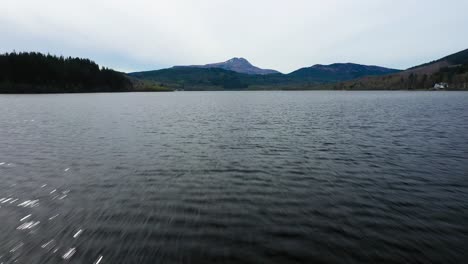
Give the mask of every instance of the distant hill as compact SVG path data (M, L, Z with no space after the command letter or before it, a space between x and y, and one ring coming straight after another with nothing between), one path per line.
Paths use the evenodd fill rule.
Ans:
M167 69L142 72L129 73L128 75L143 80L149 80L163 84L176 89L203 90L220 89L310 89L320 84L336 82L358 78L364 76L369 76L386 74L398 72L398 70L385 68L376 66L369 66L349 63L343 64L338 63L330 65L317 65L307 68L303 68L288 74L277 73L265 74L254 74L240 73L235 71L209 66L179 66Z
M318 64L311 67L302 68L293 72L288 75L291 77L297 79L302 79L310 81L324 82L328 81L333 82L354 79L366 76L382 75L399 72L400 70L386 68L377 66L373 66L363 65L351 63L336 63L334 64L326 65L322 65Z
M161 85L175 89L202 90L236 89L244 89L248 86L247 81L250 77L250 75L235 72L218 68L203 68L181 67L174 67L172 68L152 71L132 73L128 74L130 76L142 80L147 80L156 82Z
M437 64L443 64L442 67L446 66L447 65L457 65L464 64L468 63L468 49L461 51L447 56L437 60L427 63L409 68L408 70L411 70L424 68L427 66L429 66Z
M275 74L280 72L274 70L268 69L262 69L257 67L253 65L248 61L244 58L233 58L224 62L201 65L179 66L175 66L175 68L183 67L202 68L218 68L232 71L240 73L255 75L260 75Z
M406 90L425 89L430 89L437 83L448 83L450 89L456 90L459 89L468 89L468 49L467 49L434 61L413 67L397 73L380 76L366 77L322 86L323 89L348 89L385 90L402 89Z

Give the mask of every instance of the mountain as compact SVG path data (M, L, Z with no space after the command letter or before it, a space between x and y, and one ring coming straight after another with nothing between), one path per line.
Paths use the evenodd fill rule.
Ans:
M180 66L176 66L176 68L181 67L204 68L218 68L232 71L240 73L255 75L259 75L276 74L280 72L274 70L268 69L262 69L252 65L251 63L244 58L233 58L224 62L202 65Z
M288 75L296 79L303 79L311 81L315 80L320 82L333 81L331 82L340 81L354 79L366 76L382 75L399 72L400 70L386 68L377 66L373 66L363 65L351 63L337 63L333 64L327 65L322 65L318 64L311 67L302 68L291 73Z
M456 90L461 89L468 90L468 49L467 49L433 61L419 65L397 73L388 75L365 77L327 85L321 87L324 89L345 89L350 90L354 89L379 90L389 90L402 89L406 90L425 89L430 89L437 83L443 82L448 84L450 89Z
M138 79L154 81L176 89L202 90L209 89L243 89L247 88L254 89L310 89L314 86L358 78L364 76L369 76L386 74L398 72L398 70L391 69L375 66L369 66L349 63L343 64L317 65L307 68L303 68L288 74L277 73L265 74L240 73L238 67L236 72L232 70L235 65L252 65L244 59L235 59L219 64L210 64L202 66L177 66L172 68L152 71L128 73L128 75ZM212 65L224 66L229 65L230 69L226 69L219 67L212 67Z

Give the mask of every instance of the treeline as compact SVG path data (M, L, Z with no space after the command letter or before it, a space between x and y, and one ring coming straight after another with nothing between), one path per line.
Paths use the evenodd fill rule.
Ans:
M400 77L400 80L397 86L403 89L413 90L422 89L429 89L433 88L436 83L446 83L450 86L447 88L452 90L463 89L467 89L468 81L468 63L463 65L457 65L446 67L442 67L436 72L432 74L424 74L410 73L409 75Z
M449 89L466 89L468 82L468 64L461 64L441 68L436 72L430 75L424 74L419 74L411 73L406 79L402 78L401 82L409 89L420 89L431 88L437 83L445 83L449 84Z
M467 89L468 81L468 63L463 65L458 65L440 68L438 71L432 74L420 74L412 73L406 76L401 78L398 86L404 89L412 90L421 89L429 89L433 88L436 83L445 83L449 84L448 89L454 90L461 89Z
M23 52L19 53L13 52L11 53L0 54L0 93L66 93L89 92L122 92L132 90L132 83L125 75L107 68L101 68L93 61L86 59L48 55L35 52Z
M449 84L449 89L468 89L468 64L459 65L450 67L441 68L438 72L433 75L433 79L437 82L444 82Z

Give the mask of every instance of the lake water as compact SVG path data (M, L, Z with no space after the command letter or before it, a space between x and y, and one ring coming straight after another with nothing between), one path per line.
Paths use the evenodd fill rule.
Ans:
M419 262L462 263L468 260L468 93L464 92L277 92L200 92L34 95L0 95L0 263L306 263Z

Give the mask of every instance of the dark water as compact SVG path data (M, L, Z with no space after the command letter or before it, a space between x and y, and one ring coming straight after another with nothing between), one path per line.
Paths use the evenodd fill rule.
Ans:
M468 259L468 93L444 92L184 92L176 93L77 94L73 95L0 95L0 263L311 263L416 262L465 263Z

